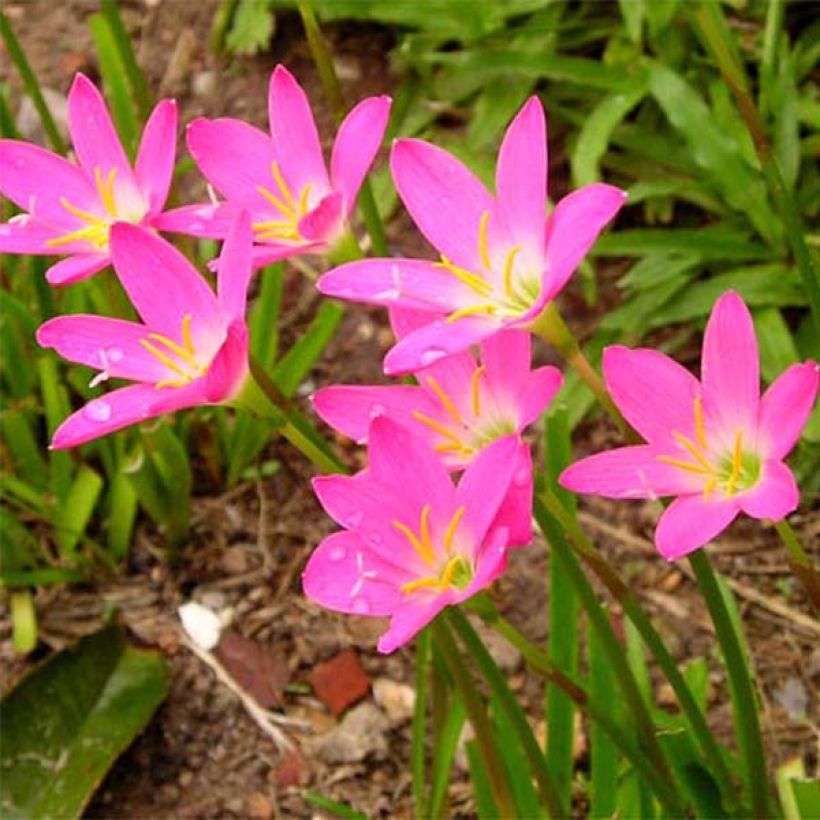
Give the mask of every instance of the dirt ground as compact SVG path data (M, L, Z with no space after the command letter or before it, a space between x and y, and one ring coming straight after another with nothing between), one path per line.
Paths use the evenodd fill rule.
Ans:
M108 775L88 811L94 817L310 817L321 813L304 799L305 789L345 802L373 817L410 817L409 713L412 649L385 658L374 651L382 622L323 611L301 596L300 573L312 548L332 527L309 490L310 467L280 442L272 442L269 454L283 465L274 476L217 494L203 480L195 498L193 534L176 567L158 558L161 539L147 524L140 525L125 577L80 588L46 588L39 593L37 603L44 647L58 648L97 628L111 603L137 639L164 651L171 671L171 694L148 728ZM764 731L772 764L802 754L811 772L817 766L820 629L789 572L774 532L742 523L733 527L712 550L717 566L730 578L739 600L760 685ZM179 98L182 123L199 115L240 117L264 125L268 76L277 61L288 64L319 108L322 94L297 19L281 15L269 54L255 58L220 60L209 51L208 37L216 3L188 0L122 2L126 23L137 38L139 61L146 69L153 90ZM650 541L654 512L643 505L586 500L581 504L585 526L634 584L676 658L710 658L710 722L727 738L731 732L731 713L707 615L684 564L670 565L659 559ZM252 640L238 649L249 665L268 665L284 685L275 725L296 743L300 751L287 753L216 673L212 664L191 651L180 630L176 607L193 599L223 614L232 633ZM77 69L96 76L86 17L97 9L94 0L5 2L4 8L42 82L63 95ZM391 341L381 313L350 306L341 330L312 376L312 384L383 381L378 362ZM544 639L548 632L545 592L549 553L539 540L512 557L510 570L492 590L501 609L532 638ZM365 26L341 26L330 30L349 100L391 91L388 32ZM363 669L357 675L372 692L340 717L334 717L308 686L317 666L352 647ZM515 653L495 644L492 648L537 722L542 693ZM316 309L317 299L301 299L299 274L290 270L283 342L294 337ZM576 452L581 455L617 441L604 421L592 421L576 432ZM7 615L2 618L0 657L6 689L29 664L12 656ZM597 320L571 288L561 306L579 334L591 330ZM406 252L425 252L405 218L398 218L390 229L390 243ZM457 768L450 794L455 815L471 816L470 790L463 769ZM806 515L793 521L809 541L819 542L820 525ZM20 92L5 55L0 53L0 79ZM578 770L587 766L583 724L578 726ZM670 690L656 681L658 703L674 709ZM614 299L613 271L604 273L604 302ZM551 145L555 173L561 175L562 152ZM202 197L201 185L193 174L188 194ZM361 453L341 440L353 465ZM331 133L330 116L319 116L322 133ZM258 680L245 687L256 693Z

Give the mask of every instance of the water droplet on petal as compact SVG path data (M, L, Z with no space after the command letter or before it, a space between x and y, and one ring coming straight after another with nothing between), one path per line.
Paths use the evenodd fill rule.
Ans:
M338 546L329 549L328 556L329 560L334 562L338 562L344 559L346 555L346 551L345 548Z
M400 297L400 293L396 288L393 288L382 291L375 293L372 298L377 300L384 301L394 301Z
M531 481L531 471L525 468L522 468L515 473L513 479L513 484L519 487L524 487Z
M363 519L363 514L360 510L352 513L347 517L345 521L345 525L350 528L354 528L360 525Z
M363 615L369 613L370 609L369 605L365 599L359 597L354 599L351 604L351 608L354 613Z
M441 348L431 347L424 351L421 355L421 361L423 365L427 366L443 358L447 355L447 351Z
M107 357L109 362L117 362L122 360L124 356L124 352L121 348L117 347L110 347L106 352Z
M374 419L384 415L386 412L386 408L383 404L376 404L372 405L369 414L369 418Z
M368 535L368 540L373 544L377 546L382 544L384 540L381 534L375 532Z
M84 411L86 416L93 421L100 422L104 422L110 419L112 412L111 405L106 401L101 399L89 402L85 407Z

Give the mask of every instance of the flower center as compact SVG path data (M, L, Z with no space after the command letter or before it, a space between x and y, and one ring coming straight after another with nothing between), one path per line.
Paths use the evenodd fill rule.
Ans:
M278 192L274 193L264 186L257 186L257 191L277 209L281 215L281 219L261 221L253 223L253 227L257 240L292 240L299 241L303 239L298 229L298 224L301 219L309 210L308 202L311 184L307 184L302 188L297 201L283 176L278 163L274 161L271 166L272 175Z
M140 345L162 363L169 370L169 377L158 382L155 387L159 389L166 387L181 387L200 377L206 372L208 364L202 364L197 359L191 332L191 314L185 314L182 320L181 329L182 345L161 334L155 333L149 333L146 338L139 340Z
M657 456L657 460L703 478L703 496L707 501L715 490L722 490L725 498L729 498L739 492L743 492L754 486L760 478L761 466L759 457L753 452L743 449L743 434L741 428L736 430L731 450L711 454L705 433L703 419L702 400L697 396L694 400L695 441L674 430L672 436L691 458L691 461L663 455Z
M109 229L113 222L124 219L124 215L118 213L114 185L117 169L112 167L104 177L101 167L94 167L95 184L100 201L106 211L105 215L95 214L77 207L63 196L59 201L63 208L82 222L86 226L48 240L44 244L49 247L58 247L78 241L89 241L96 250L106 249L109 239ZM139 222L145 212L137 209L135 213L124 221Z
M409 594L421 589L441 592L449 588L461 590L467 587L472 580L474 574L472 564L466 556L453 552L454 541L457 529L466 509L463 505L458 507L447 525L442 542L443 550L437 551L431 540L429 521L431 506L427 503L421 512L419 529L417 533L403 523L397 520L392 521L393 526L403 534L427 567L436 570L433 574L422 576L401 586L402 592Z
M516 261L521 249L520 245L513 245L508 249L500 272L494 268L489 252L487 233L490 215L489 211L484 211L480 219L477 244L483 272L479 273L469 271L455 264L443 255L437 266L449 272L476 294L480 301L459 309L447 316L445 322L452 322L469 315L516 316L527 311L538 297L541 283L535 278L516 270Z
M466 459L497 438L517 432L514 420L482 418L481 395L481 377L486 368L482 365L473 372L471 380L471 402L472 420L467 420L433 376L425 376L426 382L441 404L446 413L454 421L454 427L432 418L421 411L413 411L412 414L415 419L442 436L443 440L434 447L437 452L455 455Z

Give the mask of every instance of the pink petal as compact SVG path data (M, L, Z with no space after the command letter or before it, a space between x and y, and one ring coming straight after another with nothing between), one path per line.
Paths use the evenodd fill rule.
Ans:
M738 496L738 501L743 512L754 518L779 521L798 508L800 496L794 475L787 465L778 460L769 460L763 464L760 479L756 486Z
M428 310L420 310L396 307L392 307L388 309L391 329L398 340L402 339L410 333L429 324L437 318L444 318L444 314L440 314L434 313Z
M249 215L243 210L233 219L217 262L217 298L224 314L232 319L244 319L246 310L247 293L252 271L252 252L253 234Z
M147 326L174 339L178 338L184 316L189 313L193 318L192 328L216 329L225 326L216 298L204 279L177 249L148 230L128 223L115 223L110 230L110 245L115 270L135 308Z
M76 74L68 95L68 118L73 147L80 164L91 176L98 167L105 178L111 169L116 169L116 180L125 183L134 188L134 175L101 93L89 79L81 74Z
M508 540L509 534L506 527L494 523L493 528L480 547L477 557L477 565L475 574L471 583L467 588L454 596L454 603L459 603L471 597L491 583L505 571L508 558Z
M318 280L317 287L322 294L352 301L418 310L428 310L435 313L450 312L475 300L475 295L453 275L434 263L423 260L396 258L374 258L347 263L328 272Z
M334 189L342 194L344 214L349 214L353 209L359 189L381 145L390 113L391 99L386 96L368 98L360 102L350 111L341 124L337 133L332 152L330 168L332 185Z
M377 647L378 651L383 654L389 654L409 642L447 606L453 600L453 592L448 592L426 596L415 595L393 613L388 630L380 638Z
M310 242L332 242L337 238L343 228L343 214L344 210L342 194L337 191L324 197L316 207L299 220L298 227L299 234L306 240Z
M704 483L690 473L658 460L663 454L656 446L640 445L620 448L595 454L576 462L563 471L559 479L561 486L574 492L599 495L610 498L637 499L654 498L695 492Z
M37 342L43 347L54 348L63 358L108 373L109 377L154 383L167 377L167 369L139 343L148 337L149 329L139 323L93 315L69 315L54 318L41 325L36 334Z
M418 410L429 415L436 412L436 407L419 387L408 385L373 386L351 385L335 385L318 391L313 397L313 407L321 419L338 431L359 443L365 443L373 419L382 416L386 416L405 426L417 427L418 423L413 417L413 411Z
M528 332L517 330L505 330L489 337L480 344L480 355L482 363L486 369L486 377L496 388L515 396L526 383L531 368L531 338Z
M60 231L47 223L30 217L25 213L12 218L8 223L0 223L0 253L17 254L50 255L64 255L68 253L87 251L88 245L85 241L62 245L58 247L47 245L47 241L61 235Z
M101 207L97 193L87 177L80 168L62 157L37 146L14 140L0 140L0 192L23 210L45 221L68 230L75 230L80 221L60 203L63 198L76 208L99 213Z
M576 190L565 197L557 204L547 223L547 247L548 269L541 296L551 300L564 286L594 243L601 232L620 210L626 199L626 193L616 187L601 183L594 183Z
M306 94L289 71L283 65L277 65L272 75L269 88L269 116L271 132L281 166L282 173L292 190L299 191L308 183L316 190L324 191L330 188L316 124Z
M760 386L758 349L752 319L747 307L736 292L730 291L719 298L714 307L707 324L703 342L701 379L704 390L704 397L715 410L727 431L733 434L738 427L747 428L753 426L757 418Z
M202 382L202 398L195 402L217 404L229 401L235 397L243 387L249 373L248 355L249 345L248 327L242 318L235 320L228 326L224 342L213 359L204 377L197 382Z
M160 393L154 386L140 383L112 391L101 398L93 399L82 408L67 418L55 431L51 445L51 449L63 449L77 446L160 414L152 409L153 402L157 399Z
M74 255L60 261L51 266L46 272L46 279L51 285L60 286L71 284L89 278L109 266L112 258L107 254L88 254L84 253ZM66 246L62 246L64 251Z
M387 375L396 376L423 369L446 357L466 350L472 345L480 342L503 327L493 320L482 317L466 317L451 323L438 320L416 331L400 341L389 351L384 361L384 370Z
M326 608L340 612L376 616L388 615L405 602L406 597L400 590L400 586L411 579L410 574L399 570L384 561L370 551L366 543L355 533L344 531L332 534L321 542L311 555L302 576L303 590L307 597Z
M563 384L563 375L560 370L552 366L544 366L530 373L516 400L518 408L519 423L521 430L538 420Z
M252 254L254 271L264 267L294 256L322 252L326 249L323 243L285 244L276 244L272 242L266 242L265 244L255 245Z
M813 408L820 383L820 366L813 362L792 365L777 378L764 394L760 402L758 421L758 449L766 457L772 459L782 459L790 452L798 440Z
M252 214L276 211L273 205L259 193L258 187L263 186L270 190L276 188L270 167L275 157L273 144L269 136L257 128L236 119L226 118L211 120L200 118L189 124L186 135L187 146L202 173L217 190L233 204L249 210Z
M739 512L739 505L735 499L717 499L705 501L701 493L677 497L662 514L655 533L656 546L661 555L669 561L678 559L705 545L723 531L732 522Z
M525 104L507 129L500 149L496 174L496 190L500 214L506 225L506 233L513 241L517 240L529 245L542 246L546 219L547 177L548 162L547 155L546 123L543 106L537 96L532 96Z
M505 547L520 547L530 544L533 536L532 519L533 491L533 471L531 451L528 443L520 442L516 460L516 465L508 491L501 504L493 524L493 528L504 528L506 535L504 539Z
M159 102L153 110L145 126L135 162L135 174L138 184L149 204L149 212L156 215L161 211L167 198L173 175L176 150L176 138L178 119L177 103L171 99L166 99Z
M238 210L236 206L226 202L215 205L205 203L183 206L160 214L153 218L151 224L157 230L179 233L193 236L217 239L224 239L232 221L235 217Z
M479 271L483 268L478 244L479 230L483 214L492 210L493 201L485 186L461 163L446 151L422 140L400 139L394 143L391 155L391 169L398 192L413 220L432 246L454 263L469 270Z
M647 441L660 444L670 442L672 431L691 436L695 425L694 414L695 399L700 393L700 385L692 374L672 359L657 351L646 349L632 350L618 345L605 348L603 358L603 370L607 388L613 400L628 421Z
M461 526L470 534L473 550L477 548L485 537L514 481L518 487L525 488L532 481L531 462L527 456L528 447L515 436L508 436L497 440L480 451L465 471L459 482L456 494L456 505L464 505L466 509ZM515 521L516 528L520 533L520 523Z

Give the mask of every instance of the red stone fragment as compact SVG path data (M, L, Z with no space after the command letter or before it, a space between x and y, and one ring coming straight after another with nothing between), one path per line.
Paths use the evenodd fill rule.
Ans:
M339 653L327 661L316 666L310 674L309 679L315 694L328 708L334 716L338 716L346 709L366 696L370 689L370 681L361 664L356 653L351 647Z

